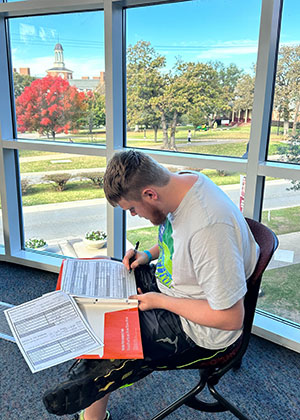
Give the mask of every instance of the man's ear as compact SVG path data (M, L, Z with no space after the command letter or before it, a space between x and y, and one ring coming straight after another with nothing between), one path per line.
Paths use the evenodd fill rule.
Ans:
M148 200L156 200L158 199L158 195L156 191L157 190L155 190L151 188L145 188L142 192L142 198Z

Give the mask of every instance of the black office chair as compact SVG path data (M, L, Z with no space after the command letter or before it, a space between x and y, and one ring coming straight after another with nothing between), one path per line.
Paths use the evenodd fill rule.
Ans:
M220 412L229 411L242 420L249 420L246 416L241 413L237 408L217 392L215 388L222 376L231 369L238 369L241 364L242 358L246 351L249 342L259 290L263 273L267 266L278 245L278 239L274 233L268 228L259 222L246 218L246 220L256 240L260 247L260 256L254 272L247 282L247 292L244 299L245 313L243 332L239 345L223 358L213 359L213 363L206 366L201 361L201 366L194 364L193 369L198 369L200 374L200 379L197 385L167 407L154 416L151 420L161 420L184 404L196 410L207 412ZM206 386L214 398L214 402L201 401L197 396Z

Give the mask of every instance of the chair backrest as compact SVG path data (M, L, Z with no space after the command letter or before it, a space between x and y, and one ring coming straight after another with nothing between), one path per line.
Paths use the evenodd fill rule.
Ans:
M250 335L254 317L262 276L272 257L278 245L278 239L274 232L264 225L252 219L246 218L246 220L254 237L260 248L260 255L257 264L253 273L247 281L247 291L244 302L245 310L244 330L244 334L249 334Z
M241 344L235 356L224 366L212 373L211 378L217 384L218 379L222 376L230 369L235 366L238 361L241 360L248 346L258 297L262 276L276 249L278 245L278 239L274 232L261 223L246 217L246 220L254 237L260 248L260 255L254 271L247 281L247 290L244 301L245 312L243 334Z

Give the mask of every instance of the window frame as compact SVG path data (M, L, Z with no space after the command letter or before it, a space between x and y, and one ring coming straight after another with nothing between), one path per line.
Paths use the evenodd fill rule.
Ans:
M49 3L41 0L27 0L0 4L0 91L4 93L0 97L0 179L4 181L0 185L4 239L4 247L0 247L0 261L6 261L51 271L58 272L63 257L31 252L24 250L24 237L18 155L17 150L32 150L49 151L73 154L105 156L108 161L115 152L126 148L125 95L126 84L125 57L126 42L125 35L125 20L126 8L176 2L181 0L170 1L152 0L128 0L123 2L115 0L89 0L83 4L80 0L53 0ZM6 18L89 11L104 10L106 97L106 146L71 144L15 139L14 103L12 95L12 70L9 62L10 52ZM283 0L262 0L257 66L248 159L206 155L200 155L143 149L160 163L210 169L227 170L245 173L247 177L244 204L244 216L259 220L262 208L265 176L300 180L300 166L267 160L271 114L272 110ZM253 330L256 334L300 352L299 332L300 326L291 322L287 323L276 317L266 315L261 311L257 311ZM121 258L125 251L126 231L125 213L119 208L113 208L108 204L107 210L108 254Z

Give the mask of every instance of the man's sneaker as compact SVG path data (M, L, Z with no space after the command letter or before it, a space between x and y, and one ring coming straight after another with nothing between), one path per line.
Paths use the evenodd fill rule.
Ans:
M85 420L84 417L84 411L83 409L80 413L75 415L73 419L74 420ZM112 420L111 416L108 410L106 410L106 415L104 419L102 420Z

